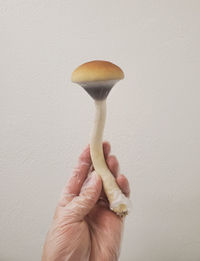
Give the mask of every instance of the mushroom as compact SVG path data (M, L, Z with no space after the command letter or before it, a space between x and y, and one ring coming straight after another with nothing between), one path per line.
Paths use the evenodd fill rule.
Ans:
M110 205L110 209L120 216L124 216L128 214L129 201L122 192L116 182L114 177L107 166L104 156L102 144L102 140L105 122L106 114L106 99L110 91L115 84L120 80L124 78L124 74L122 70L117 66L111 62L105 61L96 60L82 64L72 73L72 82L76 83L82 86L87 92L94 100L96 109L95 116L94 125L91 137L90 148L91 157L93 165L95 170L101 177L103 183L103 187L106 195L108 199Z

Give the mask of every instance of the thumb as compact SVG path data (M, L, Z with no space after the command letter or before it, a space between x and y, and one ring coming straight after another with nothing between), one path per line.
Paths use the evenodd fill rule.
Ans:
M69 208L71 213L73 216L74 221L79 221L82 219L89 213L96 203L100 195L102 187L102 182L100 177L94 170L87 178L83 184L79 196L75 197L68 205L67 208Z

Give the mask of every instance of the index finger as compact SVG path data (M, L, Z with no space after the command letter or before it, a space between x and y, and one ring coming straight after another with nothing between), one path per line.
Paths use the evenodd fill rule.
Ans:
M91 161L89 145L83 150L83 151L79 157L78 164L76 168L75 167L65 186L60 198L59 205L65 206L68 203L76 196L79 195L81 188L87 176L91 166Z

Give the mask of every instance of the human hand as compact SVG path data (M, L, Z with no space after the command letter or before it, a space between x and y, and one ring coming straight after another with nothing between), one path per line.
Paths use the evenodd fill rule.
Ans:
M69 179L62 193L56 209L55 215L49 231L47 235L43 251L42 261L115 261L118 259L120 250L120 245L123 229L124 220L109 209L109 205L102 187L102 182L100 176L94 172L96 171L91 172L92 165L91 160L89 146L88 146L79 157L78 167L74 170L73 174ZM118 174L119 165L115 156L109 155L110 151L110 146L107 142L103 144L104 153L108 167L116 179L116 181L124 194L128 197L130 192L128 182L125 176Z

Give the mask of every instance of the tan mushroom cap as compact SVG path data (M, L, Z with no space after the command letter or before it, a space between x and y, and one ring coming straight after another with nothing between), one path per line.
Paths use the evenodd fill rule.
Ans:
M98 81L117 80L123 79L124 78L124 74L122 70L116 65L112 63L107 61L95 60L96 61L91 61L83 64L81 65L77 68L75 70L72 74L71 80L76 83L80 83Z

